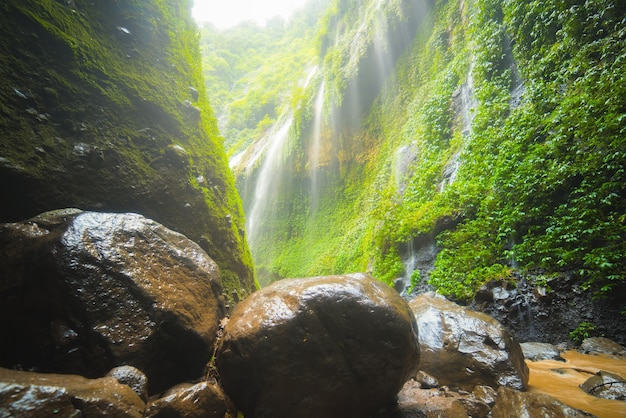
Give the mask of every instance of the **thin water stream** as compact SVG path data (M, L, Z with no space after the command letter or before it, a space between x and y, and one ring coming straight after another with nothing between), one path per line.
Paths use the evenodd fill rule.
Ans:
M600 418L626 418L626 402L621 401L601 399L588 394L578 387L581 384L600 370L608 371L626 378L626 359L605 355L594 355L584 354L574 351L566 351L560 355L567 361L546 360L537 362L525 361L530 369L529 392L545 393L561 401L570 406L593 414Z

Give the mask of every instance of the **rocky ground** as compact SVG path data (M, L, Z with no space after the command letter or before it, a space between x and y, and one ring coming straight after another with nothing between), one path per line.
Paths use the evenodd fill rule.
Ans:
M43 214L29 221L0 225L0 339L5 342L0 349L0 415L15 417L73 416L166 417L268 417L361 417L384 418L433 417L589 416L534 388L529 369L532 361L562 361L564 347L541 343L518 343L500 322L489 316L458 305L434 293L425 293L407 303L396 291L365 274L281 280L242 300L227 319L218 268L202 249L187 238L141 216L64 210ZM618 415L626 403L625 370L602 370L590 375L578 391L612 402ZM586 339L579 350L624 360L625 348L605 338Z

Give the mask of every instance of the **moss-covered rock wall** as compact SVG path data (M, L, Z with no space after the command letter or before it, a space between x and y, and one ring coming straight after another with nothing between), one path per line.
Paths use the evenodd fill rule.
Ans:
M246 242L242 207L229 170L214 116L205 94L199 52L197 29L190 15L191 1L167 1L7 0L0 5L0 221L5 222L28 218L46 210L68 207L99 211L138 212L186 235L200 244L219 265L223 282L230 298L235 291L240 297L255 289L252 262Z
M469 301L478 289L490 281L516 282L522 276L545 288L569 277L582 292L618 300L626 282L622 264L626 253L625 193L626 177L626 109L624 105L626 64L626 5L621 0L546 2L532 0L398 1L386 2L335 0L320 25L318 43L320 74L312 82L295 113L295 120L281 160L283 177L292 181L272 182L276 197L266 203L268 216L252 249L261 282L279 277L369 271L388 284L401 277L408 283L425 279L441 293L460 300ZM257 167L244 166L237 179L242 192L258 181L264 158L257 158ZM325 91L322 117L315 117L315 96ZM433 253L428 266L420 266L415 261L421 251ZM319 145L312 146L315 131L321 132ZM254 196L243 193L246 207Z

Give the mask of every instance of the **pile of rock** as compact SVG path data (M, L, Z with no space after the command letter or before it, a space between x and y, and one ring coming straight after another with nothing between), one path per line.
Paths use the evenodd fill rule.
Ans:
M44 416L213 417L236 417L238 409L249 417L415 417L507 416L551 410L550 416L579 414L551 397L527 393L528 371L520 345L493 319L453 303L431 292L406 303L393 289L364 274L281 280L247 297L227 319L218 268L197 244L137 214L110 214L65 210L47 213L24 222L0 225L0 338L4 343L0 348L0 415L17 417Z

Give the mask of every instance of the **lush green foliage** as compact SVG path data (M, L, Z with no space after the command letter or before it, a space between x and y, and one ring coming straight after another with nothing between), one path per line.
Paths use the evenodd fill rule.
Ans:
M582 343L582 341L593 336L595 331L595 325L588 321L583 321L573 330L569 334L570 339L574 342L578 344Z
M261 27L252 22L245 22L233 28L220 30L211 25L201 27L201 46L205 79L208 94L220 121L220 127L230 156L240 152L265 133L270 125L276 122L281 113L293 107L302 78L315 65L313 41L315 22L329 0L313 0L287 23L278 17L268 22L267 26Z
M469 299L481 285L491 280L513 280L513 272L550 275L560 272L574 273L585 287L603 295L625 282L626 202L624 198L626 147L626 8L623 2L609 0L541 2L537 0L488 0L423 2L429 6L411 33L411 46L392 63L372 59L378 51L375 39L393 39L403 17L410 15L407 2L388 2L385 9L372 0L361 3L336 0L322 18L315 41L324 79L330 84L324 120L323 192L314 211L307 191L309 180L307 144L312 122L310 111L303 114L299 129L292 133L292 144L302 144L285 159L286 174L297 179L280 187L281 203L274 207L274 216L254 259L270 278L369 270L386 283L403 274L406 243L423 236L435 235L440 249L429 281L443 293L459 299ZM346 124L346 103L357 102L353 86L361 88L359 94L377 97L361 115L358 125ZM394 70L377 89L368 66L393 66ZM315 89L310 89L300 101L300 107L312 106Z

